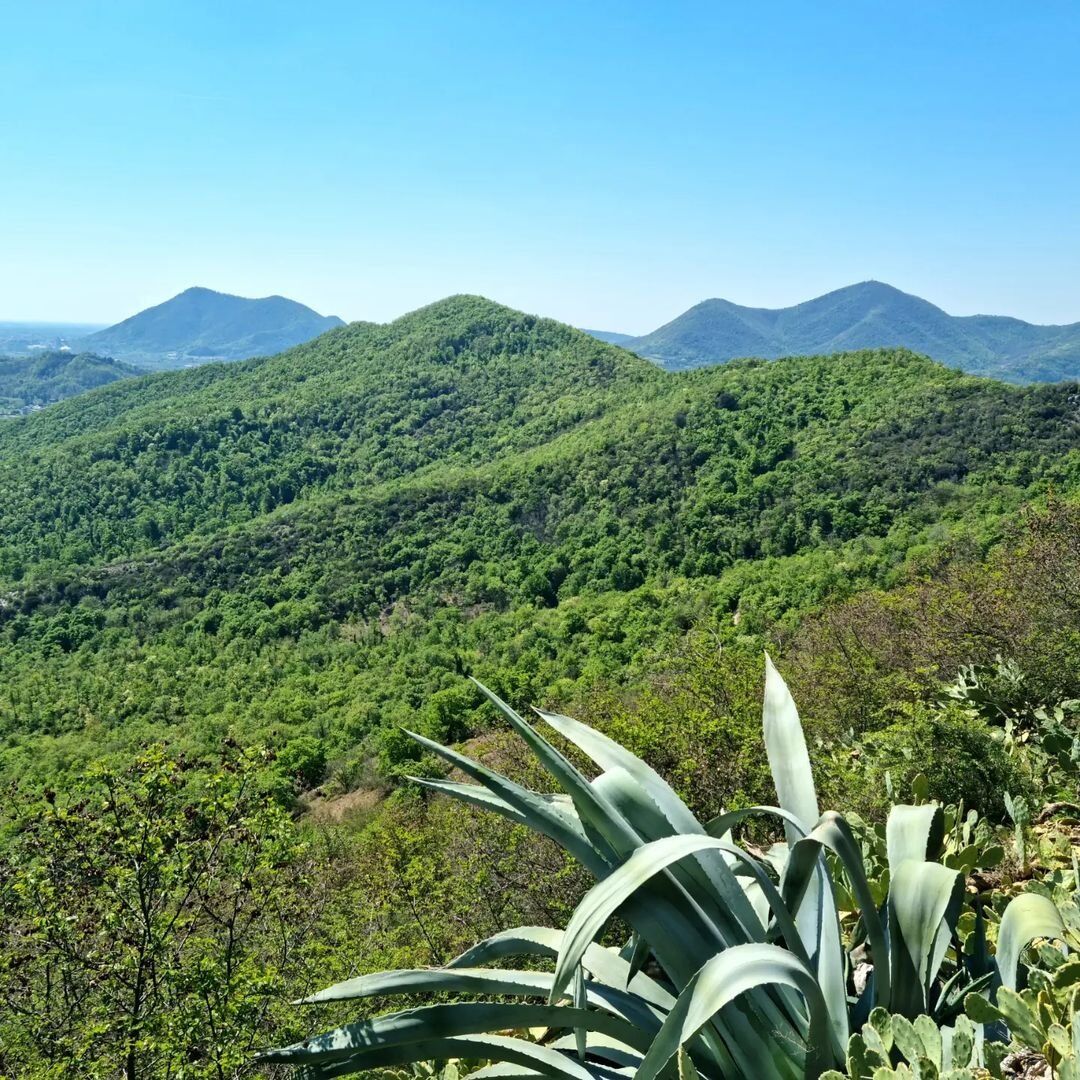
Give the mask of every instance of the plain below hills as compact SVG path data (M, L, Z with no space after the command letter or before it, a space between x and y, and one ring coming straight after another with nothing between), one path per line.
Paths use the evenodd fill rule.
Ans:
M1055 381L1080 378L1080 323L1056 326L1035 325L1015 318L986 315L955 317L925 300L874 280L843 288L792 307L777 309L745 307L723 299L707 299L653 332L636 338L596 331L602 340L617 340L620 345L671 370L705 366L750 356L768 359L872 348L904 347L964 371L1014 382Z
M117 324L89 335L78 342L81 348L109 355L147 369L168 369L186 367L214 360L234 360L273 354L303 343L344 323L337 316L324 316L300 303L277 295L253 300L194 286L165 302L144 310Z

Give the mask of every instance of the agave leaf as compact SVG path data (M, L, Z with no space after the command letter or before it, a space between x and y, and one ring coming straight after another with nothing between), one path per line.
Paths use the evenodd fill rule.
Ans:
M756 816L770 816L779 818L799 836L804 836L807 832L796 817L779 807L758 805L722 813L710 820L705 827L708 834L730 842L732 830L748 818ZM785 871L790 848L786 842L772 844L766 854L766 860L778 876L782 878Z
M346 980L301 1000L296 1004L313 1004L410 993L464 993L547 998L554 978L549 972L481 968L455 967L450 969L404 969L371 974ZM662 1014L634 993L600 982L582 979L575 993L575 1005L579 1008L592 1007L629 1021L645 1031L658 1030Z
M647 961L650 951L650 946L647 940L635 931L631 935L630 940L620 956L627 961L629 968L628 980L633 979L642 969Z
M533 1080L543 1074L518 1064L507 1062L500 1062L485 1066L469 1073L470 1080Z
M941 962L962 903L963 879L959 873L938 863L909 859L893 869L889 898L891 926L894 931L891 954L894 998L901 1004L895 1011L916 1014L927 1009L930 988Z
M733 844L732 829L749 817L761 815L778 817L793 828L801 837L805 831L798 820L792 815L780 808L769 806L753 806L723 813L706 823L705 829L708 834ZM768 919L768 903L754 879L743 877L743 888L763 925ZM766 860L778 876L782 878L786 867L789 849L787 843L774 843L767 852ZM734 860L727 857L728 864L733 865Z
M649 939L661 964L673 979L681 983L692 974L692 958L708 954L728 944L720 929L702 910L696 899L676 880L665 874L662 879L650 885L647 894L629 901L626 912L628 920ZM473 680L486 697L495 705L573 801L586 834L607 861L615 851L624 858L642 845L641 837L604 795L585 779L567 759L500 698L477 681ZM775 1023L777 1018L769 1015L764 1020ZM602 878L604 871L595 874Z
M535 1080L545 1074L518 1064L507 1062L498 1062L468 1073L468 1080ZM635 1066L617 1067L603 1065L592 1061L585 1063L585 1067L595 1080L619 1080L623 1077L633 1078ZM613 1053L618 1052L613 1040L596 1037L595 1041L599 1049L606 1051L610 1048ZM548 1045L552 1049L566 1049L565 1039L560 1039Z
M426 1039L485 1034L489 1032L534 1027L567 1028L582 1027L612 1037L644 1053L651 1043L650 1035L624 1020L598 1011L542 1004L469 1002L427 1006L389 1014L353 1023L282 1049L269 1051L262 1056L265 1061L298 1065L336 1062L387 1047L415 1044Z
M769 984L780 984L794 987L805 999L809 1016L805 1075L816 1076L836 1059L832 1049L827 1010L814 974L788 951L772 945L754 943L733 947L707 961L679 996L677 1003L654 1040L636 1074L636 1080L655 1080L668 1063L716 1013L743 994ZM765 1063L760 1062L758 1076Z
M617 1075L616 1071L585 1065L560 1052L509 1036L484 1034L449 1037L420 1038L410 1042L360 1051L339 1061L323 1063L311 1061L303 1063L305 1080L323 1080L389 1066L442 1059L478 1059L518 1065L539 1075L560 1080L594 1080ZM269 1051L259 1056L260 1060L268 1062L284 1060L300 1065L297 1058L282 1059L275 1056L286 1051Z
M887 1006L890 999L890 984L888 966L888 947L884 929L866 877L861 849L848 823L838 814L826 812L812 832L792 845L782 884L782 892L789 907L796 908L811 876L820 865L819 851L824 847L834 852L839 858L849 880L869 942L874 963L874 1004Z
M606 773L620 771L631 779L629 789L638 794L643 813L653 817L651 827L643 829L644 821L631 821L646 840L651 840L674 834L703 833L705 829L669 784L649 766L612 739L581 722L560 714L535 710L542 719L591 758ZM754 913L724 860L703 852L695 859L706 875L721 904L726 906L747 932L746 940L761 940L760 932L755 935Z
M772 816L780 818L785 823L785 829L790 827L799 838L808 834L810 829L803 826L800 820L793 814L783 808L766 805L755 805L725 812L711 819L705 826L705 831L712 836L726 838L733 828L749 818L756 816Z
M415 784L477 806L483 809L489 809L520 824L526 825L538 831L538 820L512 805L499 795L483 786L442 779L428 778L408 775L406 779ZM536 793L521 788L523 796L533 796L528 801L535 807L537 814L550 813L555 815L578 841L587 841L571 802L568 797L558 794ZM562 836L553 836L558 842ZM521 798L519 805L526 801Z
M580 963L575 972L573 990L573 1000L574 1008L584 1013L587 1009L589 1003L584 970ZM587 1055L587 1028L583 1026L576 1026L574 1033L574 1037L579 1060L584 1061Z
M617 1066L629 1067L636 1070L644 1056L641 1052L626 1044L607 1036L592 1032L585 1032L585 1041L588 1054L593 1057L599 1057ZM553 1049L578 1052L576 1036L563 1036L545 1044Z
M604 799L556 749L534 731L507 705L481 686L486 695L495 702L558 779L570 787L576 809L593 815L591 820L581 821L588 838L566 833L560 814L566 808L546 802L540 797L458 753L418 736L418 741L461 768L529 818L534 827L564 844L596 877L604 877L615 855L608 838L631 851L641 840L608 800ZM648 937L661 963L673 978L682 982L693 973L693 959L724 946L725 940L694 899L679 882L666 878L651 885L646 896L632 899L627 908L628 919Z
M911 860L922 862L934 858L940 847L944 832L944 819L942 809L938 804L931 803L914 806L899 804L892 807L887 820L886 829L887 858L891 874L904 862Z
M507 806L515 813L506 815L517 821L523 821L535 830L555 840L595 875L602 876L617 859L613 853L602 846L598 848L586 837L580 825L573 821L562 806L512 782L498 773L434 741L407 731L410 736L422 746L451 763L491 792L499 802L482 802L475 792L464 790L468 785L448 785L446 781L438 789L453 797L502 812L501 803Z
M1016 990L1019 959L1024 948L1033 940L1039 938L1062 938L1066 932L1058 907L1049 899L1038 893L1030 892L1018 895L1007 905L999 926L996 960L1002 985L1011 990Z
M620 866L607 877L593 886L578 905L565 931L556 969L552 992L553 998L565 990L573 976L573 970L596 935L611 916L652 877L678 861L702 850L738 849L712 837L699 835L680 835L664 838L641 846Z
M806 743L796 707L786 684L775 668L770 657L766 655L766 680L763 713L763 730L768 759L780 806L799 821L805 831L809 831L820 817ZM793 844L799 838L799 834L786 825L788 844Z
M521 927L501 932L475 945L450 962L447 968L472 967L508 957L526 956L557 957L563 945L564 931L543 927ZM617 989L626 990L666 1013L674 1004L675 997L644 973L632 973L631 965L623 958L596 944L590 944L582 959L582 964L596 980Z
M504 701L477 680L472 680L488 699L499 710L560 786L571 798L586 831L592 829L610 845L615 852L624 856L640 844L641 839L609 802L601 796L572 763Z
M772 928L783 940L787 948L808 967L812 965L803 945L797 926L786 903L762 865L745 851L723 840L718 840L718 849L734 862L739 863L748 870L754 883L759 889L766 905L766 912L771 912L775 921ZM783 984L775 984L772 988L777 994L791 1024L797 1027L801 1025L803 1010L796 1000L790 987Z
M766 679L763 712L763 734L779 805L798 821L802 832L785 821L785 831L789 847L816 825L820 815L806 743L796 707L786 684L766 654ZM797 916L797 924L807 952L814 958L819 982L827 1003L834 1037L839 1046L846 1046L849 1036L844 958L837 910L824 859L819 856L818 873L809 878Z
M719 852L709 850L699 853L671 869L671 876L687 890L715 924L720 927L723 940L730 942L763 941L765 934L761 921L729 866ZM677 830L665 816L636 777L620 766L613 766L592 782L646 842L674 835L706 834L701 825L692 830Z
M976 976L962 963L951 976L938 986L933 1012L937 1024L944 1026L962 1013L966 996L970 993L981 993L991 988L997 972L989 972Z
M537 714L560 734L579 748L604 771L620 768L632 776L636 782L644 788L663 816L676 830L686 832L701 832L701 825L674 790L647 764L613 740L587 725L567 716L536 709Z
M996 974L997 970L995 962L990 953L986 930L986 923L981 904L975 904L975 927L965 943L965 950L968 954L968 966L973 975L980 976L987 974Z
M509 957L536 956L555 958L559 955L565 936L562 930L531 926L504 931L478 943L450 962L449 968L474 966ZM591 942L584 955L582 963L595 979L617 989L624 989L647 1003L654 1015L662 1018L675 1003L675 997L645 973L633 973L624 957ZM727 1049L709 1032L703 1036L714 1056L732 1073L736 1070Z
M729 945L718 926L702 910L695 898L677 881L667 876L651 884L643 894L627 901L627 920L648 939L663 969L680 984L693 974L695 959ZM585 846L589 866L597 877L603 877L607 867L597 867L597 861L609 863L615 850L625 856L641 845L640 837L605 796L596 790L564 756L491 691L477 681L476 685L501 712L571 797L584 830L596 853ZM721 1031L722 1023L715 1025L727 1043L733 1046L761 1038L755 1032L788 1025L773 1001L764 998L747 1006L758 1013L753 1024L740 1014L732 1015L730 1022L738 1028L735 1032ZM439 746L436 752L452 754ZM508 782L489 771L503 784ZM463 759L475 770L476 764ZM484 784L486 777L476 776Z
M550 1000L554 1000L565 991L585 950L607 920L647 882L672 864L698 851L732 848L724 842L708 836L682 835L661 839L639 847L623 864L593 887L580 902L566 929L557 964ZM771 999L760 994L752 997L746 1004L760 1013L756 1023L749 1023L737 1010L718 1020L716 1025L731 1024L734 1030L723 1033L729 1049L735 1056L759 1053L759 1047L773 1032L773 1042L783 1042L783 1037L797 1038L790 1015L782 1015ZM741 1067L748 1067L749 1057Z
M689 1055L681 1046L678 1053L678 1080L700 1080L700 1075Z

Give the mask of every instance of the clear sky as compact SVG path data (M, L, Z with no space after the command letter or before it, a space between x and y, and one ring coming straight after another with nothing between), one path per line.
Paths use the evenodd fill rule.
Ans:
M1070 2L692 2L688 0L367 2L0 0L0 319L114 321L196 284L250 296L280 293L348 319L386 319L453 292L472 292L591 328L645 332L707 296L764 306L786 305L867 277L884 280L960 314L990 311L1049 323L1080 320L1080 3Z

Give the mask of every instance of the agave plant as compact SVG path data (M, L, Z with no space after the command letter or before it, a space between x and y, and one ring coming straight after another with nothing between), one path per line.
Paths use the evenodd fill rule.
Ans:
M791 1080L845 1066L850 1037L877 1010L908 1019L961 1009L965 992L1016 985L1022 950L1036 937L1062 936L1057 908L1047 897L1028 896L1007 908L999 928L996 959L984 947L965 957L955 937L965 887L961 871L933 860L944 835L942 811L936 805L894 806L885 830L890 888L882 906L875 903L855 834L841 815L819 809L803 732L788 688L767 658L763 728L779 805L732 811L702 825L660 775L605 735L568 717L538 710L540 719L594 763L599 774L590 781L556 746L490 691L480 687L534 753L561 791L539 794L421 735L412 737L473 780L417 779L424 786L528 826L560 844L598 879L563 930L521 926L481 942L443 968L393 971L352 978L305 999L305 1003L339 1002L398 994L444 993L465 999L379 1015L262 1055L263 1061L293 1064L312 1080L435 1059L483 1059L491 1063L472 1076L606 1080L622 1074L648 1080L663 1074ZM753 815L771 815L782 824L787 842L772 849L767 865L733 840L732 830ZM633 929L631 940L619 951L596 941L616 914ZM858 929L844 942L836 896L854 899ZM857 949L872 967L859 994L854 991L852 952ZM539 1039L524 1034L539 1027L547 1033ZM492 966L510 959L523 967Z

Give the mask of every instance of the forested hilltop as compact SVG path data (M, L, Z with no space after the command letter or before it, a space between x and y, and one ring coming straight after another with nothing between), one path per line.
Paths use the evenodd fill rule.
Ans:
M606 679L632 684L648 666L648 656L701 619L721 616L728 637L754 642L830 597L900 580L908 566L958 534L989 541L1025 500L1078 483L1076 386L1017 388L964 376L899 349L752 363L674 374L565 326L470 297L453 297L384 326L353 324L276 357L159 375L109 388L0 428L0 769L56 783L103 751L127 753L149 738L168 737L198 759L229 735L282 748L302 739L347 785L374 760L385 774L412 753L396 734L401 722L440 737L464 737L483 722L463 675L471 672L509 696L537 702L564 699Z
M0 417L33 410L124 378L131 378L142 373L139 369L111 358L88 353L55 350L40 352L29 356L11 357L0 355Z

